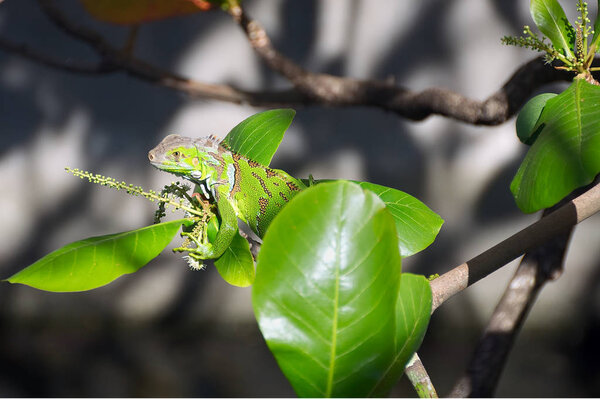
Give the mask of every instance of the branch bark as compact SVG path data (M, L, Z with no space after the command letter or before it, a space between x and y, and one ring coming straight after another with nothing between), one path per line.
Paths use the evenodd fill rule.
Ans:
M67 59L67 60L60 59L50 55L39 52L26 45L18 43L14 43L10 41L0 37L0 49L20 56L29 60L49 67L63 70L74 73L87 74L101 74L114 72L114 68L102 62L93 63L89 63Z
M418 394L419 398L438 398L438 395L428 374L417 353L415 352L405 367L405 373Z
M489 397L493 395L508 355L523 324L539 293L546 283L556 280L562 275L567 248L575 225L571 225L563 232L538 246L531 251L526 253L493 313L481 339L478 344L472 356L465 374L458 380L448 397ZM600 181L597 177L592 184L575 190L558 204L544 211L542 217L546 217L591 188Z
M281 103L302 105L304 101L303 97L295 90L286 90L255 92L240 90L228 85L209 84L189 79L146 62L131 55L127 48L121 49L111 45L98 33L84 26L79 25L65 16L61 10L56 6L54 0L38 0L41 9L56 26L71 37L88 45L95 50L101 59L103 64L111 67L115 71L125 72L133 77L147 81L162 87L178 91L193 97L199 97L235 103L246 103L253 105L273 106ZM59 64L49 65L61 69L65 69Z
M538 58L526 63L516 70L500 89L483 101L471 99L453 91L443 88L432 88L416 92L389 81L377 80L363 80L310 72L284 56L273 47L267 33L258 23L247 16L242 8L233 7L229 12L245 33L250 44L269 68L290 80L292 88L284 90L260 91L247 91L230 85L210 84L193 80L163 69L132 56L127 50L114 47L98 33L67 18L52 0L37 0L41 8L57 27L73 38L89 45L96 51L102 61L98 66L82 64L74 68L71 62L64 62L20 49L21 45L6 44L0 48L39 63L66 71L92 74L119 71L160 86L186 94L192 97L259 106L290 106L371 107L393 112L399 116L414 121L420 121L432 115L439 115L474 125L498 125L512 117L536 89L551 82L572 80L572 74L555 69Z
M431 286L433 297L432 312L443 303L454 295L523 254L552 239L568 231L575 225L600 211L600 183L596 183L589 190L562 205L555 211L543 217L538 221L468 261L460 265L431 281Z
M245 33L250 44L256 52L269 67L289 80L296 89L314 102L334 106L371 106L394 112L407 119L420 120L435 114L448 117L476 125L494 125L502 123L516 113L535 89L544 84L559 80L569 81L574 78L573 74L558 70L544 63L541 57L527 63L517 70L501 89L483 101L473 100L447 89L433 88L418 92L414 92L386 81L360 80L310 72L297 65L274 48L266 32L258 22L249 18L241 7L231 8L230 13Z
M501 298L471 359L465 374L461 377L448 397L489 397L493 395L507 358L516 338L524 322L540 291L546 283L557 278L561 275L567 247L574 226L525 255Z

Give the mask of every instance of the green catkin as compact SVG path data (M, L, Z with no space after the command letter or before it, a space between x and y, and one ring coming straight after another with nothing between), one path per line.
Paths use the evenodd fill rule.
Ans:
M172 206L175 210L180 209L185 211L192 216L203 217L206 212L202 209L197 209L191 203L186 203L190 197L186 194L190 187L177 182L167 186L158 194L153 190L145 191L142 187L127 183L123 181L119 182L114 178L92 173L75 168L75 169L67 167L66 171L82 179L86 179L90 182L118 190L124 190L129 194L135 196L141 196L153 202L158 201L160 205L155 216L155 222L160 220L161 217L165 216L165 210L168 205Z
M558 61L560 65L554 65L555 68L574 72L580 77L590 80L594 80L590 72L597 69L591 67L594 58L594 54L599 46L599 41L600 37L596 37L594 42L590 44L587 38L595 34L588 15L588 6L586 2L582 0L576 1L576 7L579 14L576 21L572 25L567 22L561 26L559 34L564 38L571 48L564 48L564 45L556 45L547 42L545 37L540 38L533 32L529 26L525 26L523 32L523 36L517 37L506 36L501 39L503 44L516 46L526 48L545 53L544 58L547 63Z
M205 227L209 219L215 214L203 204L189 196L187 193L191 188L187 185L176 182L166 186L158 193L154 190L145 191L142 187L127 183L123 181L119 182L114 178L92 173L87 171L66 167L65 170L73 175L82 179L86 179L90 182L118 190L125 190L128 194L136 196L141 196L153 202L158 201L158 208L155 214L154 223L159 223L162 217L166 216L166 207L169 206L173 207L172 211L183 210L186 212L186 216L191 216L197 220L192 226L191 230L181 233L184 240L181 246L172 250L176 252L189 252L183 257L192 270L203 270L205 266L197 253L195 253L197 246L204 241L207 240Z

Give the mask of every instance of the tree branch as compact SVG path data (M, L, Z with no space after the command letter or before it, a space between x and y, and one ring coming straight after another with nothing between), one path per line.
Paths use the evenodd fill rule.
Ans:
M37 0L41 8L48 17L59 28L70 36L89 45L95 50L105 63L134 77L195 97L199 97L235 103L247 103L253 105L276 105L282 103L296 104L300 105L304 103L304 99L297 92L288 90L255 92L240 90L228 85L210 84L195 81L165 70L131 56L131 52L127 48L121 49L115 47L110 44L98 33L84 26L79 25L67 18L55 4L53 0Z
M466 372L459 380L448 397L489 397L493 395L508 355L529 311L546 282L557 279L562 273L564 258L570 237L575 226L571 226L569 229L538 247L525 255L500 300L472 357ZM544 216L552 212L552 210L545 210Z
M438 398L438 396L434 386L421 360L416 352L415 352L405 367L405 373L418 394L419 398Z
M255 106L305 106L314 105L344 107L368 106L394 112L399 116L416 121L422 120L432 115L439 115L467 123L479 125L495 125L503 123L516 113L536 88L551 82L572 80L572 74L555 69L537 58L521 66L499 90L483 101L474 100L445 88L433 88L415 92L389 81L363 80L309 72L278 52L272 45L268 36L259 23L249 18L241 8L233 7L229 12L246 34L250 44L268 66L288 79L294 87L286 90L262 91L248 91L228 85L209 84L189 79L131 56L127 51L112 46L98 33L86 27L78 25L66 17L52 0L38 0L41 8L54 23L68 35L91 46L101 58L100 67L82 65L78 68L73 68L70 62L62 62L45 57L34 57L26 51L19 51L17 46L0 46L4 49L45 65L71 72L96 73L119 70L132 76L194 97L236 103L244 103Z
M97 74L110 73L116 70L109 65L102 62L94 63L86 63L78 61L76 62L70 59L64 60L36 51L26 45L12 42L0 37L0 49L20 56L40 64L53 68L61 69L72 73L89 74Z
M460 265L431 281L431 286L433 297L432 312L443 303L454 295L488 275L519 256L566 232L573 226L600 211L600 183L596 183L587 191L561 206L555 211L543 217L536 222L470 260Z
M454 397L489 397L493 395L508 355L523 324L540 291L547 282L555 280L562 274L566 252L570 238L575 227L573 224L562 233L543 243L525 255L496 307L472 357L466 372L458 381L449 396ZM600 181L598 177L593 184L575 190L558 204L544 211L542 217L545 217L588 190Z

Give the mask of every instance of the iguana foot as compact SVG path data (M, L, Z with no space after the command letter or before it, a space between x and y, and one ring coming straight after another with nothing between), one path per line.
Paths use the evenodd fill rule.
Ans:
M202 270L206 268L206 266L201 260L189 255L183 257L187 262L191 269L196 270Z

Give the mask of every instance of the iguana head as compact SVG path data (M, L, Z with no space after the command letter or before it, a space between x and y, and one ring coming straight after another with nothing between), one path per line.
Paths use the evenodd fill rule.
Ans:
M159 169L178 175L198 183L205 180L218 177L216 175L217 167L220 163L217 155L219 150L219 143L217 139L212 136L195 139L172 134L166 137L153 149L148 153L148 157L152 165Z

